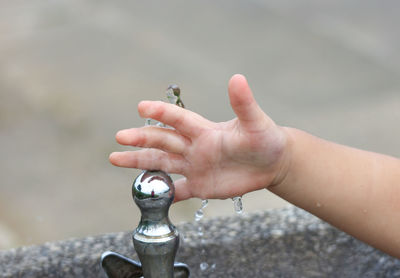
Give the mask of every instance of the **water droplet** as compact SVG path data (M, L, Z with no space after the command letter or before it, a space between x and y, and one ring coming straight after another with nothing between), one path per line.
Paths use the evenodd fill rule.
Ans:
M216 263L215 263L211 265L211 269L214 270L216 267Z
M198 234L199 236L203 236L204 234L203 229L204 228L200 226L199 228L198 226Z
M204 262L203 261L200 265L200 269L201 271L205 271L209 266L208 263Z
M235 212L239 214L243 213L243 210L242 197L238 196L237 197L233 197L232 199L234 203L234 208Z
M195 221L199 221L203 218L204 214L202 209L200 209L196 211L195 216Z
M201 209L203 209L207 207L208 205L208 200L206 199L204 200L202 200L201 207Z
M321 207L321 203L317 202L316 205L317 207Z
M202 200L201 205L201 207L196 211L195 216L195 221L199 221L203 218L204 214L203 210L208 204L208 200L206 199L207 200Z

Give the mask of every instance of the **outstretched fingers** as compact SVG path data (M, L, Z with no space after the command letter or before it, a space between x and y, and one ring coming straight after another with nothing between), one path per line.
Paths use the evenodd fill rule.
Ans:
M116 139L119 144L139 147L150 148L154 148L173 153L180 154L184 153L190 143L190 140L176 132L175 130L166 128L151 126L145 126L147 127L135 128L127 129L119 131L116 135Z
M141 149L143 150L133 151L117 152L111 153L109 159L112 164L116 166L130 168L136 168L146 170L161 170L170 173L183 174L186 167L186 160L180 155L172 153L168 153L160 150L154 149Z
M201 131L201 129L211 126L212 122L189 110L184 109L175 105L159 101L143 101L139 103L138 108L140 116L144 118L150 118L156 120L165 124L173 127L180 133L188 137L196 137Z

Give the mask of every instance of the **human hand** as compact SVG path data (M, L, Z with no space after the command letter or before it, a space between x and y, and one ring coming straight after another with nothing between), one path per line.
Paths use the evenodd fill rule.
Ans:
M138 108L141 117L154 119L173 128L166 128L151 126L122 130L117 133L116 138L117 142L123 145L135 146L145 148L137 151L115 152L110 155L110 162L116 166L133 168L162 170L168 173L182 174L184 178L175 181L175 200L178 201L196 197L203 199L216 198L223 199L238 196L279 183L285 177L289 164L288 137L285 129L276 125L261 109L256 102L244 76L235 74L230 80L228 88L231 105L237 117L231 121L216 123L210 121L195 113L172 104L156 101L143 101L139 103Z

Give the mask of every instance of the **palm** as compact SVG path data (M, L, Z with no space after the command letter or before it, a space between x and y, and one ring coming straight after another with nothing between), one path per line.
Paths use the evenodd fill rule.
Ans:
M275 177L277 163L280 157L280 153L278 149L282 149L283 146L280 141L279 144L272 143L265 149L263 144L269 135L266 131L258 131L251 134L242 129L239 119L235 119L229 122L216 124L217 128L205 131L196 141L192 141L191 151L185 156L190 163L188 167L185 171L186 181L190 186L192 195L201 198L227 198L235 196L241 196L247 192L263 188L269 185Z

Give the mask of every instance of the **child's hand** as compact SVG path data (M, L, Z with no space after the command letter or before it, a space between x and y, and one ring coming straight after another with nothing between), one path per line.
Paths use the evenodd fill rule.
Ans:
M136 146L146 148L138 151L117 152L110 155L110 160L115 166L145 169L155 169L183 175L185 178L176 181L176 201L183 200L193 197L204 199L211 198L218 198L222 199L242 195L248 192L264 188L280 182L286 174L288 167L288 140L286 131L274 123L260 108L254 99L245 77L241 75L234 75L229 82L229 94L231 105L237 117L231 121L218 123L212 122L195 113L171 104L155 101L143 101L137 106L141 117L154 119L174 128L173 129L150 126L119 131L116 136L117 141L123 145Z

